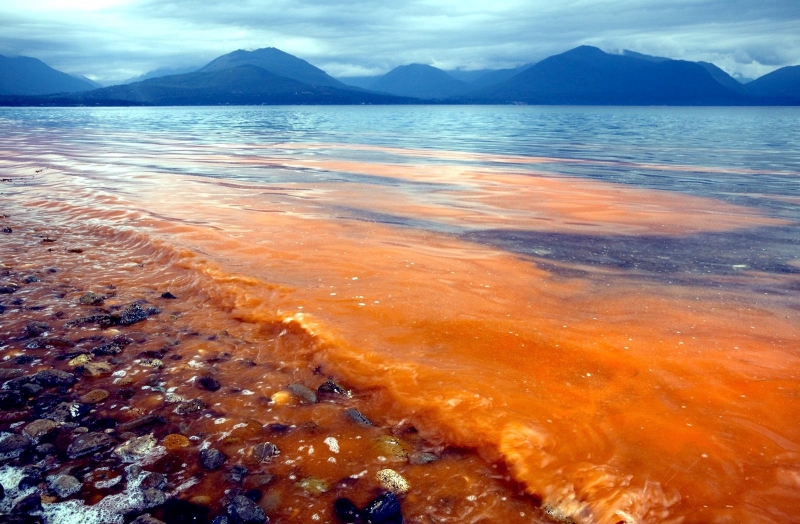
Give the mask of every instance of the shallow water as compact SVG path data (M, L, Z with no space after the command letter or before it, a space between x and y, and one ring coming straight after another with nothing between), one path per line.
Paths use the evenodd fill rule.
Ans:
M1 186L5 206L25 209L53 226L118 244L120 261L173 254L188 288L221 314L209 314L207 329L216 333L242 325L266 327L247 350L250 358L286 359L299 369L323 366L355 387L374 392L374 416L391 425L412 424L428 442L477 450L487 462L505 464L530 494L552 513L584 522L788 522L800 501L800 431L796 423L800 345L800 112L792 108L731 108L312 107L308 108L11 109L0 111L0 173L13 181ZM454 462L420 475L417 483L429 489L454 477L479 493L489 482ZM303 335L286 347L270 343L271 327L289 319ZM500 496L481 506L480 519L507 519L506 510L493 509ZM229 378L270 390L268 378L244 374ZM264 424L271 416L252 405L250 416ZM437 522L464 520L440 511ZM121 240L133 234L146 240L144 245ZM335 475L321 463L317 473Z

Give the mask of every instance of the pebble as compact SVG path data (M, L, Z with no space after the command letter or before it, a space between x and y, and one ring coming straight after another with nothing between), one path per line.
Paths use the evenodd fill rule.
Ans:
M73 459L107 449L113 446L117 442L111 437L104 433L94 432L79 435L69 446L67 452L68 456Z
M228 507L226 511L235 524L263 524L269 521L262 508L258 506L255 502L244 496L239 495L235 497Z
M105 401L109 396L109 392L105 390L101 389L95 389L85 394L80 397L80 401L87 404L95 404Z
M9 368L0 369L0 381L4 381L12 379L17 378L23 375L23 370L19 369Z
M363 517L362 513L352 501L346 498L338 498L334 503L334 512L338 519L339 519L346 523L354 523L363 521Z
M91 377L98 377L110 374L112 371L112 366L105 362L89 362L80 367L85 375L89 375Z
M50 488L54 494L60 498L66 498L80 491L82 487L82 483L76 478L70 475L60 475L50 481Z
M365 509L364 513L371 524L401 524L403 520L400 503L396 496L391 492L387 492L373 500Z
M390 459L396 461L403 461L407 459L409 455L409 449L404 442L397 438L389 435L383 435L376 438L373 442L373 449L380 455L385 456Z
M68 362L68 366L69 365L73 367L83 366L87 364L91 361L92 357L87 354L82 354L75 357Z
M162 505L167 500L167 496L162 490L151 488L141 490L142 500L142 505L143 509L147 509Z
M247 468L241 465L234 465L229 472L229 476L232 481L236 483L241 483L245 477L249 472Z
M165 436L161 444L169 451L175 451L179 449L187 447L191 445L191 443L189 439L183 435L177 434L170 434Z
M141 489L155 489L162 490L166 487L167 483L167 478L164 474L156 472L145 472L145 478L141 481L140 486Z
M208 470L215 470L221 467L227 461L227 456L220 451L213 448L200 451L200 462L203 467Z
M353 422L359 425L368 426L375 426L372 422L358 410L353 408L345 411L345 415Z
M53 369L40 371L34 375L32 381L44 387L68 387L74 384L77 380L75 376L69 372Z
M303 404L313 404L318 402L318 398L315 392L309 388L299 383L295 383L288 386L289 391Z
M113 453L126 463L134 463L139 461L151 454L157 446L157 439L151 434L130 439L115 449Z
M200 378L196 381L197 385L203 389L213 392L219 390L221 386L218 380L211 376L208 375Z
M432 453L428 452L418 452L420 453L415 453L410 456L409 462L414 465L421 465L430 463L434 462L438 460L438 456Z
M313 477L309 477L301 480L297 485L306 492L312 495L320 495L328 491L329 487L328 483L321 479Z
M148 318L148 314L140 304L134 303L125 308L120 316L118 322L120 325L127 326L146 320Z
M116 427L117 432L122 433L127 432L140 427L161 422L160 417L154 414L150 414L138 418L124 423L118 424Z
M318 396L325 398L336 397L343 397L350 398L352 397L352 393L333 381L327 381L318 387L317 392Z
M27 437L20 435L12 434L0 442L0 460L19 457L21 454L31 446L31 442Z
M42 438L56 429L58 425L55 421L47 419L39 419L30 423L23 429L22 433L35 443L38 443Z
M394 470L390 469L383 469L376 474L376 478L381 486L386 489L397 495L402 495L408 492L410 488L408 481L404 477Z
M37 282L41 282L41 280L38 276L34 275L29 275L25 277L24 277L23 281L27 284L35 283Z
M166 524L161 520L157 519L153 517L148 513L147 513L138 517L131 522L131 524Z
M164 292L161 296L161 298L166 299L170 299L170 300L178 298L176 296L171 293L172 292L166 291L168 292Z
M85 305L98 306L104 304L105 297L101 295L91 292L87 292L82 295L79 300L79 304Z
M51 327L47 324L43 322L31 322L25 326L25 332L28 337L37 337L51 330Z
M263 442L265 443L260 443L254 446L252 450L253 457L255 458L257 462L262 462L276 456L280 454L279 448L274 444L270 442Z

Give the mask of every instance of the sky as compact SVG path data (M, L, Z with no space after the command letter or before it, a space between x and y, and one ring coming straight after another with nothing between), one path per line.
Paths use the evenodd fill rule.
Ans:
M107 83L127 79L157 68L201 66L218 56L236 50L275 47L306 60L334 76L364 76L381 74L397 66L410 63L425 63L444 69L495 69L522 65L587 43L612 53L623 49L670 58L713 62L734 76L755 78L785 65L800 65L800 0L293 0L0 0L0 54L8 56L33 56L57 69Z

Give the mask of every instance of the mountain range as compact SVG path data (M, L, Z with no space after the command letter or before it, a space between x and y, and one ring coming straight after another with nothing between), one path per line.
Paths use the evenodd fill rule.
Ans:
M213 105L300 104L397 104L420 103L632 105L800 105L800 66L784 67L746 84L741 83L712 63L676 60L626 51L614 54L589 46L581 46L538 62L510 69L471 71L456 70L448 72L425 64L405 64L379 77L353 77L337 79L304 60L274 48L267 48L250 51L239 50L219 57L196 70L163 69L147 73L124 84L100 88L89 80L62 73L33 58L0 56L0 105Z

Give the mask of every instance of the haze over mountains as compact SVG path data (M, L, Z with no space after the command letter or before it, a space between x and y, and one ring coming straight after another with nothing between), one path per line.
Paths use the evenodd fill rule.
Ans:
M97 89L88 79L80 79L52 69L36 59L0 57L0 96L0 105L177 105L266 104L385 104L418 103L654 105L800 105L800 66L785 67L747 84L742 84L712 63L675 60L627 51L613 55L591 46L582 46L538 62L511 69L474 71L444 71L423 63L400 66L379 77L334 78L306 61L274 48L247 51L239 50L219 57L194 72L164 69L147 73L129 83Z

